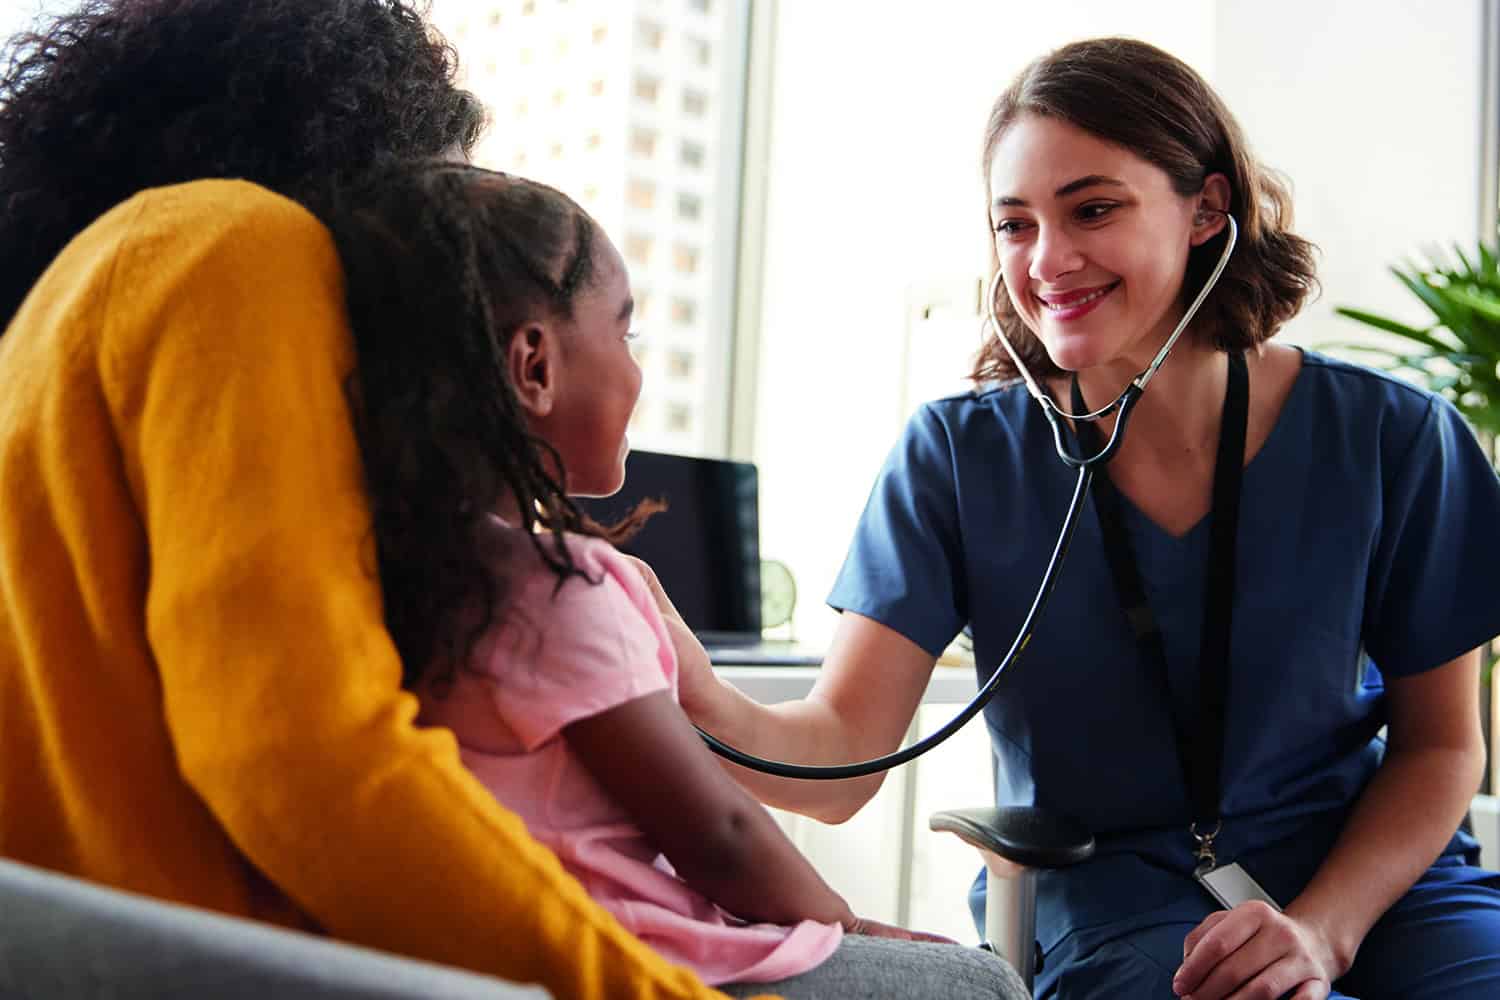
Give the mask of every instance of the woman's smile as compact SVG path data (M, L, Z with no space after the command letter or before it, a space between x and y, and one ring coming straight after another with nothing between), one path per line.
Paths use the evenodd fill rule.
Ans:
M1093 311L1101 302L1119 286L1121 280L1117 279L1111 283L1043 294L1035 295L1050 318L1064 322L1078 319Z

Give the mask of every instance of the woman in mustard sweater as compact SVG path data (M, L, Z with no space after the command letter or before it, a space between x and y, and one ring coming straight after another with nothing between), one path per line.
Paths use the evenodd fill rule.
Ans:
M127 889L547 986L560 998L716 996L688 971L667 964L622 929L461 765L451 734L414 727L415 699L401 690L400 660L383 623L361 468L343 387L353 364L338 261L327 231L301 207L265 187L297 195L318 180L385 155L425 156L466 151L478 132L478 108L454 86L451 56L408 4L394 0L119 0L95 4L21 44L0 87L0 549L0 855ZM158 187L203 176L247 177L266 186L224 180Z

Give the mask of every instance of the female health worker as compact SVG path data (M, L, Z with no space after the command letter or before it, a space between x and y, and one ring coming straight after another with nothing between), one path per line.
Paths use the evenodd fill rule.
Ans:
M1053 398L1075 414L1105 405L1148 365L1219 258L1232 215L1240 237L1221 280L1136 408L1121 448L1097 481L1051 602L1024 657L986 709L1002 804L1040 804L1082 821L1097 835L1097 856L1039 880L1037 926L1045 961L1035 987L1041 997L1418 998L1500 996L1500 877L1472 866L1475 842L1458 829L1484 768L1477 698L1478 647L1500 632L1500 482L1467 427L1445 401L1384 375L1269 341L1314 285L1311 246L1291 233L1287 193L1252 157L1235 121L1200 76L1172 56L1139 41L1102 39L1071 44L1032 63L996 101L983 147L1002 327ZM864 760L895 749L909 724L937 656L961 628L971 627L981 680L995 670L1029 605L1072 491L1074 473L1056 460L1049 426L993 338L975 365L976 390L921 407L881 470L829 602L844 614L817 685L805 700L761 707L715 678L689 633L676 621L684 706L704 730L747 752L814 765ZM881 776L834 782L799 781L735 771L764 802L837 823L873 796ZM1274 899L1223 910L1193 876L1197 868L1237 865ZM1074 426L1085 454L1113 430L1111 418Z

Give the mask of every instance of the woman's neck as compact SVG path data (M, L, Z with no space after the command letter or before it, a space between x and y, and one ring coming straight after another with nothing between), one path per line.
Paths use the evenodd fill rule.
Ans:
M1166 458L1215 451L1227 377L1227 363L1223 353L1186 335L1176 345L1136 405L1122 445L1122 456L1152 454ZM1148 366L1155 354L1155 348L1125 356L1078 373L1079 386L1090 409L1097 409L1116 398L1134 377ZM1101 421L1101 432L1113 431L1114 417Z

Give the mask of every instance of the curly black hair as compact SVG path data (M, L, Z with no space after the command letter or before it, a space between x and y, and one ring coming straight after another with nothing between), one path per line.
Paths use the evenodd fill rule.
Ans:
M566 494L566 473L556 449L530 432L504 361L512 338L522 327L542 317L572 318L576 297L596 280L601 230L586 212L562 193L537 182L447 161L385 163L353 182L337 184L308 203L332 232L345 274L345 293L357 360L348 390L369 499L386 625L399 651L408 688L427 680L441 687L465 662L478 637L504 614L507 574L528 541L562 585L571 576L589 579L574 560L562 533L577 532L620 543L662 505L646 502L617 524L605 528L582 513ZM490 513L512 498L520 516L519 532L493 532Z
M86 0L77 8L7 42L0 82L0 331L6 326L30 287L62 247L96 217L141 189L208 177L242 177L297 199L325 174L363 170L384 156L427 157L472 147L485 122L478 100L456 85L456 54L425 22L426 8L404 0Z

